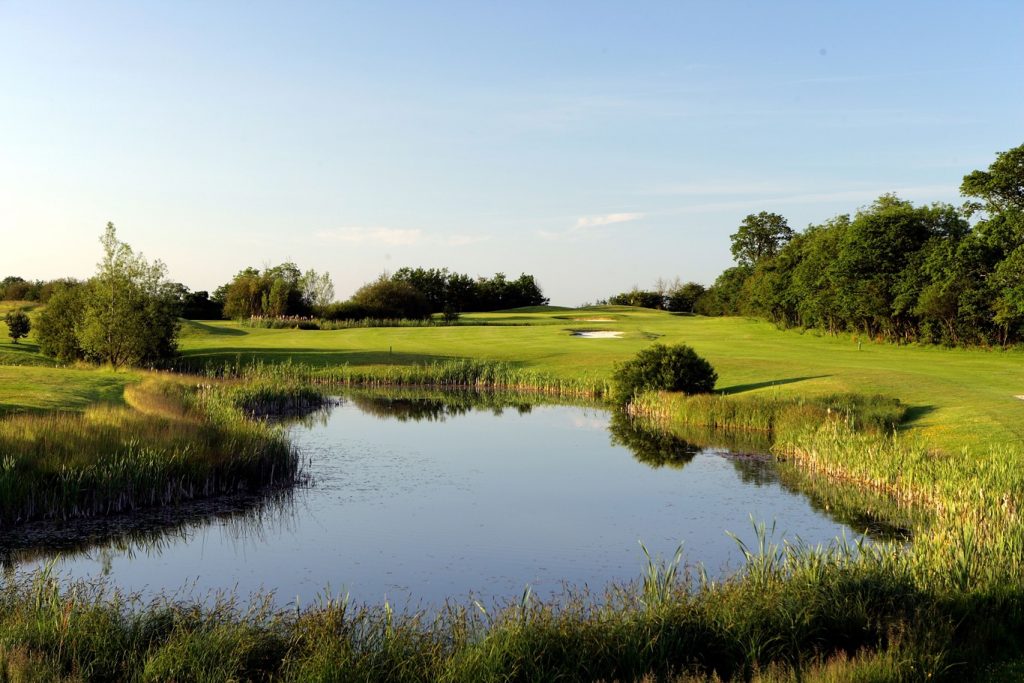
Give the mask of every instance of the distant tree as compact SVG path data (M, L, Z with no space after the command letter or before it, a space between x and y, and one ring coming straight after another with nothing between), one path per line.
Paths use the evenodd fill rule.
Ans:
M228 283L215 290L213 300L223 302L223 315L228 318L241 319L257 316L303 316L311 313L314 303L310 297L326 298L328 303L333 297L333 286L328 275L320 276L311 270L304 275L294 263L287 262L261 270L250 267L243 269Z
M47 305L38 317L36 335L42 353L63 363L69 363L86 358L78 338L78 331L81 327L84 319L84 295L89 285L81 284L77 286L69 286L58 289L50 297Z
M754 268L748 266L736 266L723 271L704 295L700 297L695 306L695 312L710 316L725 316L740 315L742 310L742 300L745 283L752 273Z
M665 306L667 310L674 312L680 312L691 313L695 312L695 308L698 300L704 295L706 288L701 284L694 282L688 282L683 284L678 284L669 290Z
M608 297L608 301L609 305L631 306L655 309L661 309L665 307L665 300L663 295L659 291L646 290L642 290L635 286L631 290Z
M14 344L17 344L19 339L27 336L31 329L31 323L27 314L20 309L8 312L5 318L5 322L8 328L8 333Z
M381 319L423 319L430 316L429 305L424 294L407 282L392 280L387 274L383 274L376 280L364 285L354 294L349 303L359 308L366 317Z
M794 232L789 226L785 218L779 214L763 211L757 214L749 214L742 222L737 232L730 236L732 243L731 250L735 261L742 266L754 266L763 259L774 257L784 245L792 239Z
M209 293L203 290L192 292L183 285L177 284L174 289L175 295L179 303L181 317L190 320L217 320L223 318L223 304L210 298Z
M319 273L311 269L302 274L301 285L303 298L312 309L317 310L321 309L334 301L336 292L329 272Z
M429 268L431 269L403 267L395 272L391 277L395 282L405 282L419 291L425 298L431 313L444 311L449 304L448 284L452 274L445 268Z
M275 277L271 282L270 289L262 294L262 314L273 317L278 317L285 316L289 311L289 295L291 288L288 282L283 277Z

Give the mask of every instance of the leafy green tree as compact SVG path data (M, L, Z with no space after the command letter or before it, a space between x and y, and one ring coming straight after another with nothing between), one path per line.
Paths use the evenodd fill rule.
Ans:
M701 284L694 282L688 282L672 287L668 292L665 306L667 310L675 312L694 313L698 300L706 293L706 288Z
M998 153L996 159L986 171L976 170L964 176L960 191L964 196L974 198L964 207L972 214L978 211L984 211L993 216L1024 212L1024 144L1004 152Z
M633 358L617 366L613 374L616 399L624 404L645 391L680 391L687 394L706 393L712 392L718 377L710 363L701 357L689 346L682 344L671 346L655 344L642 350Z
M444 311L449 304L448 286L451 275L447 268L435 268L425 269L421 267L414 268L404 267L397 271L391 276L393 280L409 284L420 292L426 300L431 313Z
M27 337L31 329L31 323L27 314L20 309L8 312L5 318L5 322L8 328L8 333L14 344L17 344L20 338Z
M311 268L304 273L300 282L303 298L310 307L315 310L321 309L333 302L335 298L335 289L329 272L318 273Z
M993 275L993 284L998 293L993 305L994 313L994 322L998 328L1000 342L1004 345L1014 338L1019 338L1024 328L1024 245L1016 249L1000 262Z
M272 280L270 289L262 294L262 311L264 315L275 317L281 317L287 315L289 308L289 294L292 289L287 281L281 277L277 277Z
M177 349L178 309L172 284L166 280L166 268L161 261L147 262L141 254L136 254L128 244L118 241L114 225L109 222L101 241L104 253L97 272L83 292L83 313L81 322L76 331L79 344L86 357L116 367L154 362L173 356Z
M648 290L641 290L635 286L629 291L614 295L608 298L609 305L631 306L655 309L662 309L665 304L664 298L662 294L656 291Z
M749 214L740 225L738 231L730 236L732 243L731 250L735 261L742 266L753 266L764 259L774 257L784 245L792 239L794 232L789 226L785 218L779 214L762 211L757 214Z
M37 323L36 336L42 353L63 363L69 363L86 358L78 338L78 331L82 326L85 310L85 295L88 285L80 284L60 288L51 295L45 308L39 316Z
M362 313L362 317L382 319L424 319L430 316L429 305L425 296L417 289L407 282L393 280L384 273L376 280L364 285L354 294L349 303L357 307Z
M753 272L753 267L740 265L727 269L720 274L713 284L698 301L695 307L697 313L710 316L724 316L737 315L741 313L744 284Z

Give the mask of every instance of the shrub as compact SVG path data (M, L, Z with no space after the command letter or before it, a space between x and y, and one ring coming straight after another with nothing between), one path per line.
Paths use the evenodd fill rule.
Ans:
M621 403L626 403L639 393L649 390L677 391L688 394L707 393L712 392L718 377L710 363L696 354L692 348L682 344L669 347L662 344L656 344L639 352L634 358L619 365L613 375L616 399Z
M10 337L13 341L16 345L19 338L26 337L31 329L31 325L29 317L22 310L10 311L6 316L5 321L8 327Z

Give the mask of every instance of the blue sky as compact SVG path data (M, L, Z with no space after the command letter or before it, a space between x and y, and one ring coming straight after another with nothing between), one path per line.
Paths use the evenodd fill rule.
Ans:
M728 237L748 212L781 212L795 229L853 210L888 190L912 200L961 202L956 191L964 173L989 165L996 152L1024 143L1024 3L1018 2L664 2L27 2L0 0L0 273L35 278L90 275L99 256L98 238L109 219L130 245L167 263L171 277L195 289L213 289L242 268L288 261L331 273L341 298L381 272L406 265L443 266L472 274L533 272L555 304L576 305L666 276L709 283L730 261Z

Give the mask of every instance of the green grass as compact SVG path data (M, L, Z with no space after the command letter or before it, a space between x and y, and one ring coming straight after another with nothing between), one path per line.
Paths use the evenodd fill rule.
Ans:
M233 322L186 322L180 343L185 361L192 364L290 360L316 366L414 365L463 359L493 360L547 376L592 382L607 381L615 363L627 359L654 340L664 343L686 342L711 361L719 374L718 390L733 394L779 397L809 397L848 393L879 394L899 398L909 409L908 429L919 434L932 446L950 451L1019 442L1024 438L1024 401L1014 398L1024 394L1024 352L865 344L860 349L853 339L778 330L766 323L737 318L706 318L622 307L597 307L585 309L524 310L463 316L467 322L478 320L492 325L425 328L383 328L318 331L244 328ZM67 408L80 409L91 400L109 400L112 396L99 387L116 379L91 379L89 371L12 370L6 363L46 363L30 339L16 347L0 336L0 410ZM570 336L571 329L622 330L622 339L583 339ZM613 318L609 321L587 322L586 318Z
M0 676L54 677L207 680L266 678L281 680L635 680L685 680L710 674L749 680L955 680L1003 657L1014 662L992 672L1016 672L1024 645L1024 527L1020 518L1024 485L1024 400L1024 352L858 344L855 339L778 331L768 324L742 319L711 319L616 307L576 310L533 309L464 316L487 325L314 331L243 328L231 322L187 323L182 339L184 364L247 367L242 380L222 384L218 406L238 420L238 410L306 406L307 388L282 395L275 389L289 378L296 382L549 388L554 394L597 395L618 363L650 343L687 343L712 362L719 374L718 397L646 396L642 407L684 433L725 425L770 435L771 448L788 459L789 475L819 487L817 498L852 518L877 506L879 516L912 526L913 544L821 551L764 545L751 551L739 576L689 592L689 580L672 581L666 567L651 567L646 583L555 604L528 601L482 616L457 605L437 620L421 614L394 615L389 607L356 608L335 602L302 612L249 613L184 605L129 611L121 598L60 591L47 582L10 587L0 608ZM118 403L126 388L132 406L141 374L38 367L0 367L0 411L82 410L94 402ZM622 339L580 339L569 335L575 329L621 330ZM6 419L9 441L46 415ZM664 464L665 441L645 440L652 464ZM128 411L116 406L87 410L79 419ZM889 428L905 410L907 421L894 435ZM619 439L648 439L630 431Z
M320 394L309 388L279 384L272 387L250 383L241 387L226 383L199 385L155 376L123 390L127 406L95 405L80 413L56 412L16 415L0 421L0 525L12 525L37 520L54 520L115 514L220 494L262 490L265 486L293 484L298 476L298 457L281 430L247 418L245 413L300 409L321 401Z
M319 365L407 365L467 358L501 361L552 376L607 380L615 363L627 359L655 339L666 344L685 342L709 359L719 373L718 388L726 393L803 397L850 393L877 394L897 397L910 408L909 428L922 434L931 445L950 450L1024 440L1024 401L1013 397L1024 394L1024 353L1016 351L863 344L861 348L849 337L831 337L776 329L770 324L738 318L708 318L618 307L603 307L569 311L491 313L464 315L465 320L512 321L531 324L518 326L466 326L412 329L390 328L319 331L242 329L232 322L202 323L202 329L191 329L182 338L182 351L188 361L224 363L238 359L287 360ZM622 339L585 339L570 337L570 329L614 329L624 333ZM573 318L614 317L609 322L584 322Z

